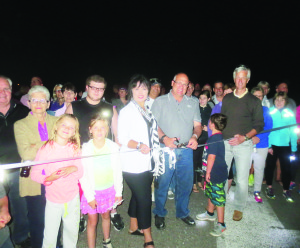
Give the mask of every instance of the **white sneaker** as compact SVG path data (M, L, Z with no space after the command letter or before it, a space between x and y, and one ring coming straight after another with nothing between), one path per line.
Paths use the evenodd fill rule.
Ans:
M172 200L173 198L174 200L174 194L170 189L168 192L168 199Z
M196 219L202 221L208 220L211 221L215 221L216 217L215 213L213 216L210 216L207 212L207 211L204 213L196 215Z

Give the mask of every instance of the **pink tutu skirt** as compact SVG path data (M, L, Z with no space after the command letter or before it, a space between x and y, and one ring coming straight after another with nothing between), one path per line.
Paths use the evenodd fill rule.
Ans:
M97 203L97 207L94 209L91 208L88 203L86 198L83 193L81 198L81 202L80 207L83 214L94 214L98 213L101 214L105 213L110 210L111 210L115 202L115 195L116 193L114 188L113 186L109 188L104 190L99 191L95 191L96 194L95 197Z

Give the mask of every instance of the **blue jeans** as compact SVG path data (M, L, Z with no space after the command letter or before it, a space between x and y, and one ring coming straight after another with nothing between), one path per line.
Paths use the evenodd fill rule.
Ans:
M193 185L193 150L189 148L186 149L175 149L176 159L175 170L174 168L170 169L169 166L169 155L165 152L165 173L158 177L158 188L155 188L155 207L153 213L161 217L165 217L167 214L167 210L165 209L165 205L167 198L168 189L169 189L172 177L174 181L175 187L175 192L176 218L183 218L188 216L190 212L188 208L189 203L189 199Z
M13 227L12 232L12 240L16 243L20 243L28 238L29 230L29 225L27 217L27 206L25 198L19 196L19 179L20 169L12 169L7 171L5 182L5 186L7 187L7 191L9 200L10 207L10 211L12 218Z

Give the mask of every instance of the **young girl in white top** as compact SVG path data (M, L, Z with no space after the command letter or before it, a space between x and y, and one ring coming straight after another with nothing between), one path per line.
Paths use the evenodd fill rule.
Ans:
M119 154L119 146L112 141L106 138L108 134L109 128L108 120L99 115L95 115L92 119L89 126L90 135L92 139L88 142L83 144L82 151L82 156L97 155L91 158L83 159L84 175L80 181L83 192L84 193L81 199L81 210L83 214L88 214L87 235L89 248L96 246L96 229L98 221L98 213L101 214L104 239L103 240L103 248L112 248L110 237L110 212L114 207L122 202L123 180Z
M84 173L80 159L73 160L69 160L33 166L31 172L31 176L32 180L36 181L46 186L46 196L45 221L43 243L42 247L51 248L56 248L57 236L61 221L63 221L63 246L72 248L76 247L78 237L79 219L80 214L79 209L80 204L79 197L79 189L78 182ZM55 122L50 139L41 147L36 156L35 161L42 161L55 159L70 158L80 156L79 124L77 119L74 115L64 114Z

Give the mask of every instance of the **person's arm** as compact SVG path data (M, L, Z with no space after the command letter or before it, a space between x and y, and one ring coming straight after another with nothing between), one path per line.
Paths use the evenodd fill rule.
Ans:
M70 104L69 105L66 110L65 113L68 114L73 114L72 103Z
M112 127L112 131L115 139L114 141L118 144L120 145L118 139L118 114L115 107L113 107L113 111L112 124L111 122Z
M209 182L210 182L211 172L212 169L215 161L216 155L212 154L209 154L207 160L207 164L206 177L206 181Z
M192 148L190 149L196 150L198 145L198 142L197 141L200 136L202 131L202 127L200 122L194 121L194 127L193 134L188 143L187 147Z
M14 133L18 151L23 161L32 160L34 160L39 149L39 148L46 142L38 140L35 144L31 143L29 139L33 136L35 135L23 121L19 121L14 124Z
M174 141L177 139L173 137L173 138L166 136L165 134L159 126L158 128L158 135L161 142L164 143L167 147L172 148L177 148L177 147L174 143Z

